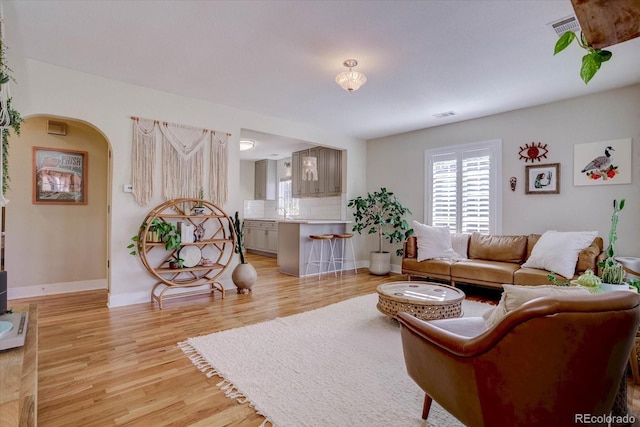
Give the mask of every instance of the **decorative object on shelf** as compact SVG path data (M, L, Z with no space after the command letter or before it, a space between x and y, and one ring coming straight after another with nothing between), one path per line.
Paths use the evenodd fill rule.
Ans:
M181 247L178 252L179 258L183 260L182 266L189 268L194 267L201 263L202 258L202 254L200 248L194 245L187 245Z
M366 197L359 196L348 201L348 207L352 208L355 221L352 231L360 233L367 229L369 234L377 234L378 250L370 252L370 265L369 269L372 274L381 275L389 274L390 268L390 253L382 250L383 239L391 243L402 242L415 232L404 218L405 214L411 214L410 210L402 205L394 194L383 187L379 191L368 193ZM403 252L402 247L396 251L396 255L401 256Z
M542 158L546 158L548 153L547 144L542 145L542 142L532 142L530 146L527 142L524 147L519 147L519 160L524 159L525 163L530 160L533 164L535 160L541 161Z
M33 204L59 204L84 205L88 204L87 195L87 182L88 152L44 147L33 147Z
M203 224L201 223L196 225L195 229L194 236L195 241L200 241L204 240L205 233L205 229Z
M351 93L357 90L366 83L367 79L365 75L359 72L351 70L352 68L358 65L357 60L353 59L348 59L343 62L344 66L349 68L349 71L344 71L338 74L335 79L336 83L342 87L342 88Z
M560 190L560 163L553 163L555 164L535 165L537 166L530 165L525 167L526 171L525 176L525 194L559 194Z
M604 185L627 184L631 183L632 172L631 167L632 158L631 151L631 138L592 143L578 144L574 145L574 186L591 185Z
M625 199L621 199L619 203L614 198L613 205L613 209L614 211L611 218L611 226L609 234L609 244L606 250L606 256L608 257L597 265L602 269L602 283L601 285L604 290L615 290L617 287L626 289L626 286L620 287L623 283L625 273L623 265L618 262L615 258L616 252L615 245L617 241L617 234L618 214L624 207L625 203Z
M511 191L515 191L516 189L517 181L517 177L511 177L510 180L510 185Z
M201 187L198 194L198 196L199 200L192 210L193 210L194 215L203 215L205 212L203 201L204 197L204 191Z
M240 255L240 264L237 265L232 273L232 280L236 286L238 293L250 292L257 279L257 273L255 269L250 263L246 262L244 255L244 223L240 220L238 211L236 211L234 217L234 218L229 217L230 223L230 233L235 234L236 238L235 242L234 252Z
M168 261L170 270L171 269L179 269L184 268L184 260L181 258L176 257Z
M302 157L302 181L318 181L317 161L316 157L305 156L307 157Z

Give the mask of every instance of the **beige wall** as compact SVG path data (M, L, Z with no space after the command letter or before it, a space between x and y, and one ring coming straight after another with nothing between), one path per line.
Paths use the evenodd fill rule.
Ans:
M107 253L108 146L105 138L92 127L76 121L54 118L67 124L67 136L47 134L47 117L28 118L22 125L20 137L12 136L10 140L10 167L11 187L6 196L10 201L6 211L6 267L11 288L35 287L46 292L48 286L58 286L50 292L55 293L65 291L59 286L67 286L76 290L84 288L79 282L89 282L102 281L106 287L107 271L106 267ZM84 205L45 205L32 203L33 172L32 167L32 150L34 146L48 147L84 151L88 152L88 203ZM32 293L24 291L18 295L28 295Z
M640 83L628 87L491 116L368 141L367 151L367 188L371 191L387 185L413 213L412 219L424 222L425 181L425 150L429 148L494 139L503 140L502 189L502 234L542 233L550 229L562 231L597 230L607 245L613 199L625 198L628 203L619 216L617 249L620 256L640 256L640 137ZM631 137L633 141L632 152L632 184L601 186L573 186L573 152L575 144L613 140ZM524 191L525 177L525 161L519 159L519 147L532 142L541 142L548 145L549 152L540 164L561 163L560 193L526 195ZM518 180L516 192L511 192L508 179L514 175ZM394 264L400 264L396 257Z

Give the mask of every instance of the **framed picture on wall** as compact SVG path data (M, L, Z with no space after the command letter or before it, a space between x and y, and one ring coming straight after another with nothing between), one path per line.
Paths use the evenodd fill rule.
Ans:
M621 184L630 184L632 180L632 138L621 139L591 143L574 144L574 161L573 182L574 186L612 185Z
M526 166L526 175L525 194L559 194L560 190L560 163L554 163L552 164L535 165Z
M33 147L33 204L64 204L87 205L87 182L88 152L80 151L43 147Z

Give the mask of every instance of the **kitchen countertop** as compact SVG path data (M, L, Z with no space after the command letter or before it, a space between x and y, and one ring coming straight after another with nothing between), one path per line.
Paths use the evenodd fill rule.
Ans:
M269 218L271 219L251 218L245 218L245 220L250 221L276 222L281 223L304 224L345 224L353 222L348 220L332 219L277 219Z

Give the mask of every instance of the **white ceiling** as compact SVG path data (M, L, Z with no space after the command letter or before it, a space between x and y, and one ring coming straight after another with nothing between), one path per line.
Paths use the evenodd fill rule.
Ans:
M574 13L569 0L523 1L71 1L4 1L6 39L11 54L15 51L27 57L76 70L307 124L364 140L479 117L596 92L640 82L640 38L610 47L613 57L586 86L578 76L583 51L574 45L554 58L553 49L557 37L548 24ZM356 58L360 64L356 69L366 74L368 81L359 91L349 94L333 81L347 58ZM432 115L453 110L454 116L438 120Z

